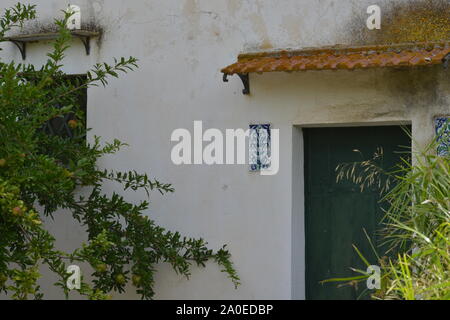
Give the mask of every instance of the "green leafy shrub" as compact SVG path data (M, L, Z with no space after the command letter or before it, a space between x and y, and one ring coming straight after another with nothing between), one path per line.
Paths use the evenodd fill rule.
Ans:
M371 264L381 266L381 289L372 294L372 299L401 300L450 300L450 156L436 156L436 142L432 142L424 151L414 154L414 164L405 159L394 172L385 172L379 168L377 161L383 156L380 152L376 153L373 159L353 164L345 164L338 167L338 180L347 178L358 184L363 188L370 186L378 186L383 195L382 202L388 204L383 222L384 227L382 231L388 251L378 254L379 248L373 248L379 260L371 263L365 259L363 254L356 249L358 253L367 266ZM366 280L370 275L364 270L352 269L360 276L331 279L325 281L337 281L349 284Z
M134 70L137 66L137 60L133 57L114 60L113 64L96 64L85 78L69 79L62 70L62 64L71 36L65 25L69 15L55 21L60 33L45 64L39 69L32 65L0 62L0 235L0 290L16 299L43 298L38 283L40 266L45 265L59 277L57 284L69 298L67 264L72 263L88 263L93 267L92 282L83 281L78 291L92 299L106 299L111 292L124 292L127 283L131 282L143 299L151 299L155 293L153 289L157 263L168 262L178 274L189 277L192 264L204 267L208 260L216 261L236 286L240 283L230 259L230 255L225 246L217 251L210 250L203 239L194 239L183 237L177 232L170 232L158 226L143 213L149 206L148 200L135 204L128 202L118 193L107 195L101 192L103 183L109 181L115 182L127 190L145 190L146 194L156 191L162 194L173 192L172 186L150 178L145 174L99 169L96 161L103 156L117 152L124 144L116 140L111 143L102 144L97 136L91 144L86 143L86 131L82 111L77 108L78 93L90 86L107 85L109 77L118 77L119 73ZM56 248L55 239L46 229L42 221L44 216L51 217L62 214L60 209L65 209L87 230L88 242L73 252L64 252ZM36 17L35 6L18 4L14 7L6 10L0 20L0 41L4 41L5 33ZM72 136L50 134L44 129L51 119L62 118L69 113L73 115L67 124Z

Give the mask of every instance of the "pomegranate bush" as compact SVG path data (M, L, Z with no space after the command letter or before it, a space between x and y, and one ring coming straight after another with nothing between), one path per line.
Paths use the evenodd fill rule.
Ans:
M137 61L134 57L117 59L113 64L97 64L82 78L69 78L62 70L62 64L71 36L65 25L71 14L65 14L65 18L54 21L60 33L45 64L40 67L12 62L0 62L0 290L15 299L42 299L43 295L39 287L40 267L45 265L60 278L56 284L69 297L67 265L85 263L92 265L92 282L83 281L77 291L91 299L107 299L111 292L123 292L128 282L132 283L143 299L151 299L155 294L153 288L157 263L168 262L178 274L188 277L192 265L203 266L209 260L215 261L237 287L239 281L230 259L230 254L224 247L216 251L210 250L204 240L187 238L158 226L144 214L150 204L145 200L137 204L127 202L119 192L108 196L101 191L104 181L112 181L122 186L124 190L145 190L148 196L155 191L164 194L174 191L171 185L149 178L147 174L100 169L96 163L100 157L117 152L124 144L116 140L110 143L103 143L98 136L91 143L87 143L83 111L77 108L78 93L91 86L107 85L109 77L118 77L120 73L131 71L137 67ZM56 247L55 239L42 222L44 217L52 218L69 211L72 217L86 229L88 241L74 252L63 252ZM18 4L13 8L6 10L0 20L0 41L4 41L5 33L13 28L20 27L24 22L36 18L35 6ZM64 122L71 134L55 134L47 131L48 122L56 119Z

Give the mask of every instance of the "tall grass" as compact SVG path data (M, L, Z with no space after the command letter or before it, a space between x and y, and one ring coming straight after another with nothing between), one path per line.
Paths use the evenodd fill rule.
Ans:
M434 151L437 143L433 142L424 150L413 154L414 160L412 165L410 160L405 158L394 171L386 172L378 164L384 153L381 149L377 150L372 159L356 163L343 164L337 167L337 180L348 179L359 185L363 191L366 187L377 186L383 196L381 202L387 204L384 217L382 234L385 240L382 247L387 248L387 252L381 253L377 252L378 264L381 268L381 288L370 295L374 299L429 300L450 300L450 156L437 156ZM337 281L349 284L364 281L370 276L363 270L351 269L360 274L354 277L329 279L324 282ZM355 248L362 259L367 264L363 254ZM381 249L373 247L375 252Z

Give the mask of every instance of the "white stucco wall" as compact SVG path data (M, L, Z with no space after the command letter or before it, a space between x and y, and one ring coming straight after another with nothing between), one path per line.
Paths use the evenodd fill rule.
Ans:
M86 57L83 46L76 39L67 55L65 69L69 73L83 73L95 62L111 61L113 57L134 56L140 59L139 70L112 81L107 88L90 88L88 94L88 126L93 128L92 134L101 135L106 141L117 137L131 146L113 157L104 159L101 165L125 170L134 169L147 172L174 185L176 193L163 197L153 194L151 210L147 213L161 225L189 236L206 238L213 249L228 244L243 284L236 290L216 265L210 263L206 269L194 269L189 281L178 276L167 266L161 266L156 283L157 299L287 299L304 297L302 141L301 126L406 123L412 123L415 139L422 143L433 135L432 118L434 114L448 113L450 96L448 74L437 67L420 71L385 70L291 73L251 75L251 96L241 95L242 85L237 77L230 77L230 82L223 84L220 69L235 61L237 54L245 50L319 46L352 42L348 26L355 14L364 13L369 4L382 3L375 0L329 0L321 1L301 0L265 1L221 0L186 0L96 1L78 0L84 21L94 22L105 30L98 43L93 42L91 55ZM246 165L200 166L175 166L170 159L172 130L179 128L192 130L193 120L202 120L204 128L247 128L251 122L269 123L280 130L280 172L274 176L262 176L249 172ZM61 245L65 248L77 246L83 233L62 220L50 227L63 238ZM36 1L40 21L45 24L67 4L54 0ZM28 46L27 62L38 64L43 62L50 43L39 43ZM1 56L6 59L21 60L18 50L11 44L5 42ZM58 297L47 280L43 286L49 290L48 297ZM140 200L143 194L128 194L130 200ZM8 7L17 1L3 0L2 7ZM124 298L136 298L132 293Z

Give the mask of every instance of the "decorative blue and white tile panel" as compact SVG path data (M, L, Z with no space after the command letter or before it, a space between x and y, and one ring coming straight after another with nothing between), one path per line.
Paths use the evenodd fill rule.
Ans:
M249 141L249 157L250 171L259 171L263 169L269 169L271 164L271 137L270 124L250 124Z
M437 143L437 155L440 156L449 156L450 140L450 117L436 117L435 120L436 139Z

